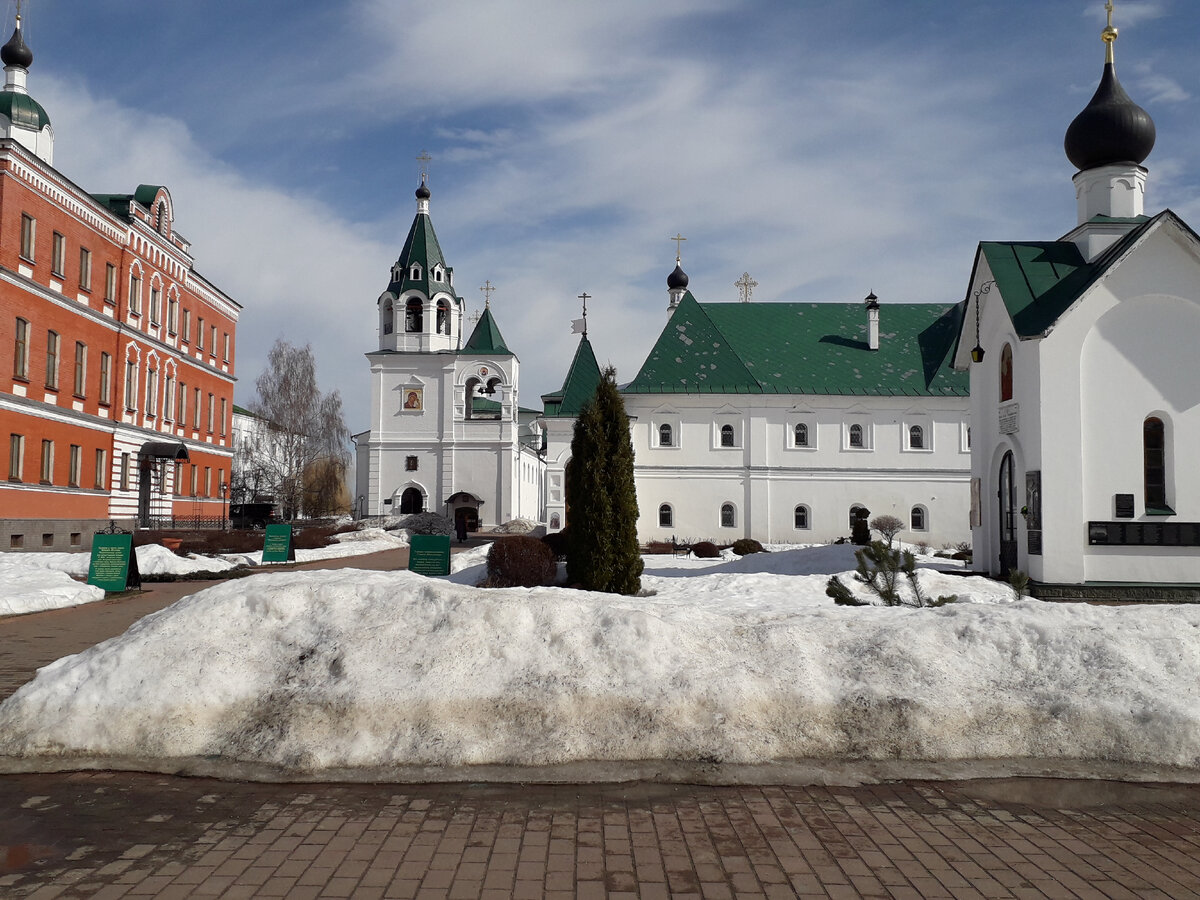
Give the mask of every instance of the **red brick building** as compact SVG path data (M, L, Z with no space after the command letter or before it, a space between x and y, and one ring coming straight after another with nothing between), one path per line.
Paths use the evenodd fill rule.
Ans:
M238 304L195 271L189 243L176 230L171 194L163 186L141 185L131 194L88 194L52 166L53 133L46 111L28 94L24 81L33 56L22 39L19 19L12 39L0 49L6 80L0 92L0 439L8 444L7 476L0 480L0 549L86 549L94 532L115 520L125 527L154 524L156 519L222 519L232 456L232 409Z

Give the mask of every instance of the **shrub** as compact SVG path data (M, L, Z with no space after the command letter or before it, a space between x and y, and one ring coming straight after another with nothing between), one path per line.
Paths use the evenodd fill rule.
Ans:
M483 587L530 587L552 584L557 576L557 566L554 555L549 546L542 540L525 536L516 536L495 541L487 558L487 576Z
M647 543L643 552L648 555L670 555L675 551L675 546L671 541L654 540Z
M400 527L407 529L410 533L420 535L440 535L449 536L454 533L454 523L450 518L433 512L425 512L409 515L399 523Z
M1030 578L1028 574L1018 570L1012 570L1009 576L1009 583L1013 591L1014 596L1014 600L1020 600L1024 597L1029 595L1029 590Z
M871 529L881 534L889 547L891 546L895 537L903 529L904 524L898 517L884 514L876 517L870 521L869 526Z
M735 540L732 546L733 552L739 556L743 556L755 553L764 552L764 548L757 540L746 538Z
M912 605L919 607L931 607L940 606L956 600L956 595L940 596L934 600L925 595L919 583L913 554L907 550L893 549L882 541L875 541L855 552L857 567L854 578L879 597L888 606ZM856 598L837 576L832 576L827 583L826 592L838 605L868 605ZM910 605L902 599L897 589L897 584L901 575L905 576L915 597Z
M556 560L564 560L566 556L569 538L567 528L560 531L546 534L540 539L544 544L549 547L553 555Z
M692 545L692 553L698 558L718 558L720 555L720 550L715 544L709 541L700 541Z

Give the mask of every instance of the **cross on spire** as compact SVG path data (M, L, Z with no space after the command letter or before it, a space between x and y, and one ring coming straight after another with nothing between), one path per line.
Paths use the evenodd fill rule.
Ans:
M486 280L484 285L479 288L485 295L485 309L490 309L490 295L496 290L495 286L491 285L490 280Z
M758 286L758 282L752 279L748 272L744 272L741 278L733 283L739 290L741 302L746 303L751 302L751 297L753 289Z
M1102 35L1102 39L1106 45L1106 63L1114 63L1114 44L1118 34L1118 30L1113 24L1113 13L1114 11L1113 0L1106 0L1105 8L1107 15L1107 23Z
M426 150L422 150L420 154L415 158L418 163L418 172L422 184L427 184L429 172L429 164L432 158Z
M687 238L683 237L679 231L677 235L669 239L676 242L677 246L677 263L681 262L681 243L687 240Z
M482 313L475 311L468 315L468 318L471 322L473 326L476 326L482 317Z

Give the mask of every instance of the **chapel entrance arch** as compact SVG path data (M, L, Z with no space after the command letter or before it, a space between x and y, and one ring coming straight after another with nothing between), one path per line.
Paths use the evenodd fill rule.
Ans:
M998 497L1000 548L1000 576L1007 577L1018 568L1016 485L1014 471L1014 459L1011 451L1006 451L1000 463L998 485Z

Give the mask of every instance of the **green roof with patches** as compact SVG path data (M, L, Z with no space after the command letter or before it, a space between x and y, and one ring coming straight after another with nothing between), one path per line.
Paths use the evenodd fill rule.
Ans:
M415 217L394 269L398 270L400 277L390 283L387 290L395 296L400 296L404 291L417 290L429 297L438 292L454 293L450 282L452 270L447 266L429 215L420 211ZM444 270L442 282L433 280L432 269L440 264ZM413 263L419 264L422 277L415 279L410 277ZM455 297L456 301L461 303L461 298Z
M48 115L43 107L29 95L12 91L0 91L0 112L8 118L13 125L40 131L51 123Z
M585 334L581 339L560 391L542 395L545 417L575 417L579 415L584 405L593 398L601 378L601 372L589 341Z
M1015 329L1021 338L1039 337L1047 333L1057 321L1102 274L1143 234L1161 217L1170 213L1165 211L1152 219L1144 217L1123 220L1099 217L1092 221L1138 224L1090 263L1085 260L1076 244L1066 240L1046 242L982 242L979 251L985 258Z
M880 311L880 350L871 351L867 344L867 315L862 303L735 303L699 304L688 291L676 309L635 379L624 389L626 393L682 393L967 396L968 376L952 370L950 353L959 329L963 304L884 304Z
M507 347L491 312L490 307L485 309L470 337L462 349L462 353L473 353L495 355L515 355Z

